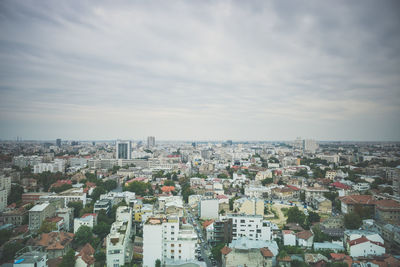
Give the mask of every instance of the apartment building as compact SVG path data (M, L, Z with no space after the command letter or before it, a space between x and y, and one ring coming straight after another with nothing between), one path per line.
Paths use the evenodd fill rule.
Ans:
M197 240L197 236L193 228L190 224L179 224L179 218L176 216L170 216L166 217L154 217L148 218L143 227L143 267L153 267L158 258L162 264L174 262L186 262L195 260L195 251Z
M112 225L109 234L106 239L106 247L107 267L117 267L122 266L131 261L133 253L132 249L133 247L131 237L132 231L132 215L133 213L132 208L125 206L119 206L116 212L116 221Z
M82 202L83 206L87 205L86 204L86 200L87 200L86 194L83 190L83 188L72 188L65 191L61 192L57 194L56 193L48 195L42 196L41 195L40 200L48 200L48 201L52 199L60 199L64 201L64 207L65 205L66 207L69 202Z
M33 207L29 210L29 230L38 230L41 226L43 221L47 218L52 217L55 215L56 207L50 203L48 202L43 202L45 203L38 204Z
M242 237L246 237L251 240L257 240L270 241L272 238L272 224L268 221L264 221L262 215L248 215L234 214L230 214L226 217L232 220L232 240L236 240Z

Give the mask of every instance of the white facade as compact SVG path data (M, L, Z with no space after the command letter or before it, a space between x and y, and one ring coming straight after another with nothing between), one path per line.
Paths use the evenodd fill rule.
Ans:
M61 159L55 159L53 163L39 163L35 165L34 166L34 172L35 174L42 173L48 171L52 173L60 172L64 172L65 170L65 161Z
M375 242L367 241L365 242L360 243L350 246L350 250L349 253L351 257L365 257L375 255L373 256L381 255L385 254L385 249L383 245L376 244Z
M190 261L195 259L195 251L197 240L197 236L192 226L188 224L184 224L179 229L179 217L171 216L167 218L149 218L143 227L143 267L153 267L158 258L162 263L173 261Z
M296 237L293 231L287 230L283 230L282 232L283 238L283 242L285 246L296 246Z
M52 198L55 199L62 199L64 200L64 204L66 207L69 202L82 202L83 206L87 205L86 204L86 193L83 192L83 188L72 188L65 191L61 192L57 194L46 195L40 197L40 200L48 200Z
M117 208L116 217L116 221L112 225L109 234L106 239L106 247L107 267L118 267L124 265L132 260L132 250L133 246L131 240L132 216L132 208L125 206L121 206Z
M365 191L370 189L370 187L369 183L358 183L354 185L353 188L358 191Z
M116 144L116 159L132 159L132 153L131 155L132 150L132 146L131 141L117 141Z
M81 226L87 226L91 228L95 225L95 219L93 215L91 215L81 218L75 218L74 221L74 234L76 233Z
M0 190L1 190L5 189L7 192L8 195L11 191L11 177L7 177L3 175L4 176L0 176Z
M244 215L230 214L226 217L232 219L232 240L236 240L242 237L246 237L251 240L255 240L270 241L272 238L271 222L263 220L263 216L259 215Z
M200 201L199 210L200 213L199 216L202 219L218 219L219 217L218 210L219 212L219 203L218 199L204 199Z

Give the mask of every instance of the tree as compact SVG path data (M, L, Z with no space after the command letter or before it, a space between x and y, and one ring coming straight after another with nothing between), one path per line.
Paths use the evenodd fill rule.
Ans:
M155 267L161 267L161 262L158 258L155 262Z
M17 242L13 241L15 242L10 242L5 244L3 247L2 256L2 260L3 262L7 262L13 259L14 259L16 252L17 252L23 248L24 248L24 245L19 242Z
M63 256L62 261L59 266L60 267L70 267L75 265L75 253L73 249L71 249Z
M0 230L0 246L1 246L5 243L10 239L12 235L12 231L11 230L7 230L3 229L5 230Z
M303 168L299 170L293 175L296 176L301 176L306 178L310 178L309 177L308 173L306 169Z
M10 205L10 204L18 202L22 197L22 193L23 195L24 191L23 187L17 184L12 184L11 186L11 190L7 200L7 204Z
M106 261L106 254L104 253L105 252L99 251L95 253L94 257L96 261L96 262L103 263Z
M38 231L39 234L44 233L48 233L52 231L57 230L57 227L55 222L42 221L44 222L42 224Z
M164 180L164 185L167 186L175 186L175 182L171 180L166 180L165 182Z
M53 192L57 193L65 191L73 187L72 186L71 184L62 184L61 186L53 187L50 188L51 192Z
M66 205L69 206L67 207L74 208L74 217L79 217L81 209L83 208L83 206L82 202L76 201L74 202L70 202Z
M314 235L314 242L323 242L327 241L331 242L332 240L332 238L328 235L321 231L320 227L317 225L312 228Z
M110 191L116 188L117 186L117 182L114 180L108 180L104 182L104 188L108 191Z
M217 261L221 261L221 249L226 245L223 243L218 243L220 244L216 244L216 246L214 246L211 250L211 252L215 260L216 259Z
M320 217L318 213L311 211L310 211L308 216L308 220L311 224L315 222L320 222Z
M225 173L221 173L217 175L218 178L223 179L228 179L229 178L227 174Z
M102 221L93 227L93 233L100 237L100 238L104 238L110 231L111 225L106 223L107 222Z
M297 206L295 207L291 207L288 211L287 216L288 214L287 223L297 223L302 225L303 226L305 222L306 216L303 212L299 210Z
M93 240L93 235L92 230L90 227L86 226L82 225L84 226L80 226L78 230L75 234L74 239L74 243L78 246L82 246L89 242L90 244Z
M358 229L362 224L362 220L360 216L356 213L354 212L350 212L352 213L345 214L344 219L344 224L346 229Z
M147 191L151 188L151 185L148 183L146 183L138 181L133 181L126 186L124 187L124 191L127 191L134 192L138 195L142 196L146 195Z
M104 187L100 186L96 186L96 187L93 191L91 195L91 199L92 197L93 201L96 201L98 198L99 200L100 195L107 193L106 189Z
M273 182L273 178L265 178L267 179L263 179L261 182L263 186L267 185L268 184L272 184Z
M305 200L305 193L306 192L302 191L300 193L300 199L304 204Z

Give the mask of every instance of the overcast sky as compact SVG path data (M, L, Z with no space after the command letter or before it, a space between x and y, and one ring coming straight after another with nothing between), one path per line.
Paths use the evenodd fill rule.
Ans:
M25 139L142 139L152 134L159 140L292 140L298 136L320 140L400 140L400 1L202 1L4 1L0 2L0 139L14 139L19 136Z

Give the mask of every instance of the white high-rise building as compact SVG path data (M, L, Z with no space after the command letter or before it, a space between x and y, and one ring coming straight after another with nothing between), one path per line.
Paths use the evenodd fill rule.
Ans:
M308 152L315 153L318 148L318 144L315 140L311 139L307 139L303 141L303 147L304 151Z
M117 141L116 144L116 159L132 159L132 146L131 141Z
M251 240L255 240L270 241L272 240L272 226L271 222L263 220L263 216L259 215L247 215L233 214L229 214L227 219L232 219L232 239L235 240L239 239L241 237L246 237Z
M191 224L183 224L180 228L179 221L179 217L175 216L170 216L168 217L150 217L145 223L143 227L143 267L151 267L155 266L155 262L159 259L162 265L166 263L176 263L194 261L195 259L195 251L197 240L197 236Z
M125 265L125 263L130 263L132 258L133 252L133 245L131 240L132 220L132 208L125 206L119 206L116 212L116 221L112 225L109 234L106 239L106 247L107 267L117 267Z
M155 147L155 137L153 136L148 136L147 139L147 147L152 148L150 147Z

